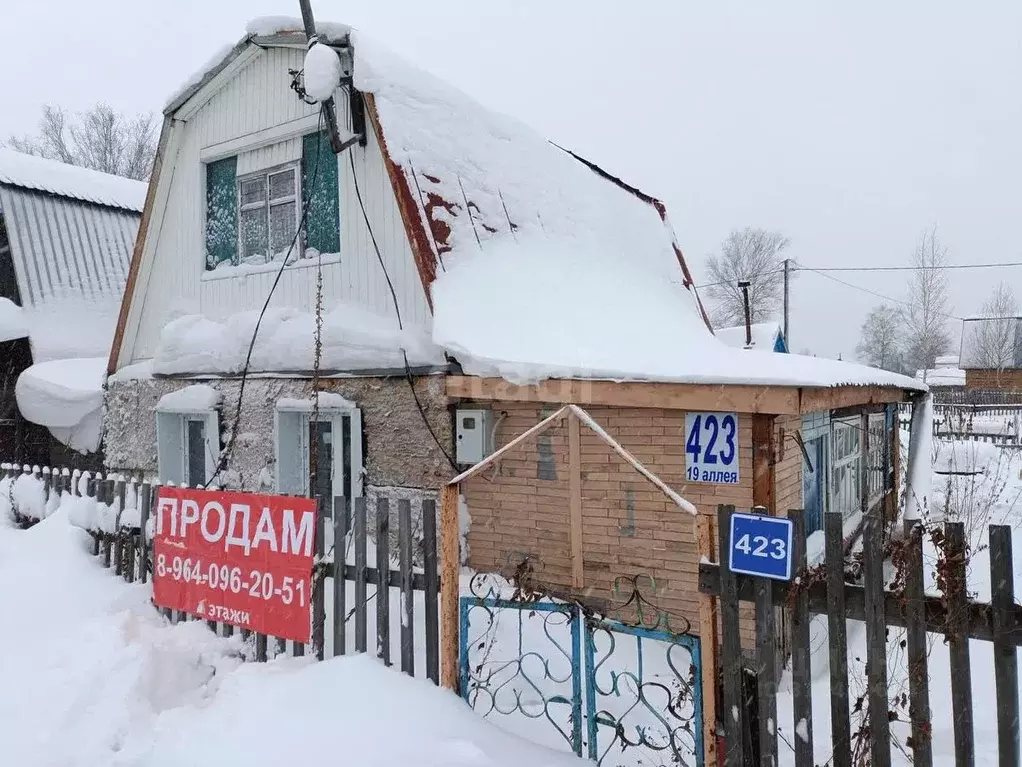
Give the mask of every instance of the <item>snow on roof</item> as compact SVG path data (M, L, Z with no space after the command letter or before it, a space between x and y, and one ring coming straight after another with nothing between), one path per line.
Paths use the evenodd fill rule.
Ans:
M14 389L19 412L29 421L47 427L59 441L81 452L93 452L99 448L102 428L103 383L107 357L64 359L34 364L20 374Z
M773 351L777 339L781 332L780 326L773 322L751 324L752 348L768 351ZM740 326L715 329L714 333L717 339L731 347L746 349L746 326Z
M951 386L965 387L966 375L964 370L954 367L937 367L937 368L925 370L917 370L915 374L915 378L920 381L925 381L928 386L946 387Z
M546 378L588 378L699 383L798 386L877 385L914 389L926 388L912 378L846 362L765 351L730 348L709 333L694 302L685 300L688 290L661 270L633 268L618 252L595 240L507 239L491 243L480 252L462 254L434 284L434 341L448 349L469 375L498 376L517 383L529 383Z
M948 355L940 356L935 359L935 364L936 368L957 368L959 363L959 355L954 354L952 355Z
M6 298L0 297L0 342L23 338L30 335L23 309Z
M174 413L188 413L209 411L218 407L222 399L220 392L205 384L193 384L173 392L163 395L158 402L156 408L157 412Z
M270 36L278 34L296 32L304 35L304 23L300 18L283 15L269 15L250 20L246 26L246 31L249 35L260 36ZM347 36L351 32L351 27L345 24L316 20L316 35L334 40L338 40Z
M143 208L147 187L146 183L38 157L0 147L0 184L35 190L105 206L140 212Z
M446 365L443 351L433 345L426 329L407 326L400 331L394 318L380 316L360 306L343 304L326 312L323 317L321 370L328 371L403 369L406 352L409 365L416 367ZM244 311L217 322L199 315L189 315L173 320L163 328L153 362L153 372L157 374L215 374L234 373L242 370L258 316L258 311ZM314 366L315 318L313 314L292 309L273 308L267 311L261 324L251 359L250 369L256 371L309 372Z

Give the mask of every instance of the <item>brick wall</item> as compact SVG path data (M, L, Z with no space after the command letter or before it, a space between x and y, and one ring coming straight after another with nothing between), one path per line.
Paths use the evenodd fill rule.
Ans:
M973 389L1000 390L1022 390L1022 370L966 370L966 381L965 386L967 390Z
M656 579L658 605L690 621L693 631L698 633L697 570L700 557L695 540L695 519L678 508L583 424L581 428L581 455L585 599L593 604L612 598L615 579L646 574ZM508 572L525 555L532 557L538 580L548 587L570 591L568 436L566 421L551 428L542 444L533 441L512 452L496 468L465 483L463 490L472 521L468 537L470 567L482 571ZM739 414L739 485L725 487L685 482L685 413L680 411L594 407L586 409L595 420L646 466L705 514L716 514L717 504L728 503L746 509L752 506L751 415ZM536 424L543 415L540 406L521 403L484 403L498 415L504 413L496 438L498 447ZM786 502L796 486L789 464L797 466L787 451L783 474ZM671 626L682 631L683 621Z

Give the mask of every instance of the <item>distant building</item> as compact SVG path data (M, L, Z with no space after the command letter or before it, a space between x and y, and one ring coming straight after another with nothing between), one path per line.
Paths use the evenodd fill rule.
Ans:
M780 325L773 322L753 323L750 328L752 340L751 345L747 344L748 336L745 325L715 329L714 334L720 341L734 348L747 348L770 351L781 353L788 353L787 343Z
M0 453L4 460L40 465L55 464L85 468L101 466L102 387L104 372L146 192L147 184L0 148L0 358L4 362L0 385Z
M960 356L960 367L965 373L964 387L969 390L1008 391L1022 391L1022 334L1019 329L1022 317L1009 317L991 318L979 317L964 319Z
M966 384L966 372L959 367L958 363L959 359L957 355L949 355L936 358L934 368L925 370L917 370L915 374L916 379L925 382L931 390L952 390L963 389Z

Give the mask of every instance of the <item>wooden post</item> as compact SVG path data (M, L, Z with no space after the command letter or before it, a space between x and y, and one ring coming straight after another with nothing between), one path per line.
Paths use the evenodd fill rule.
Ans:
M424 500L423 505L423 549L425 584L424 606L425 610L425 653L427 677L435 684L439 684L439 619L438 596L439 590L436 519L436 503L432 500Z
M993 644L998 735L999 764L1003 767L1020 765L1019 707L1017 649L1012 639L1013 628L1012 614L1015 604L1012 541L1012 528L1008 526L990 526L989 531L994 640Z
M924 570L922 548L922 529L914 520L904 520L904 528L906 545L904 566L905 570L905 612L907 659L908 663L911 734L913 741L912 749L915 767L932 767L932 753L931 714L929 700L928 654L923 581Z
M723 720L726 750L724 757L725 767L744 767L746 730L745 703L743 691L743 678L744 674L740 635L738 586L735 574L730 571L726 559L730 543L730 523L734 510L734 506L719 506L718 511L718 540L722 624L722 654Z
M797 588L792 611L792 677L793 717L795 724L794 750L796 767L813 767L813 729L810 622L808 588ZM793 524L793 541L794 571L799 578L805 579L808 571L804 512L792 510L787 513Z
M376 573L377 577L376 602L377 633L376 654L386 666L391 666L390 629L390 585L389 581L390 569L389 538L390 532L390 514L389 499L382 497L377 500L375 513L376 533Z
M831 702L831 725L834 767L851 767L851 746L847 648L847 624L845 602L845 584L843 538L843 515L839 512L830 512L825 515L825 566L826 570Z
M868 682L868 711L870 732L871 762L872 767L890 767L891 762L887 664L887 640L883 567L883 525L881 509L877 508L866 515L863 536L863 566L867 660L866 667Z
M569 529L572 584L575 589L584 589L583 530L583 516L581 490L580 422L576 414L572 410L568 419L569 441L569 484L570 506L570 524Z
M458 681L459 638L459 582L460 564L459 485L448 485L443 488L441 498L441 686L457 693Z
M717 604L716 597L700 592L699 601L701 666L702 676L704 764L710 767L717 767L717 741L716 737L718 653L719 641ZM712 516L700 514L696 519L696 530L699 556L711 561L718 561L714 546L716 535L715 520Z
M774 454L774 416L757 414L752 416L753 484L753 507L764 507L770 515L775 515L775 497L773 476Z
M955 703L953 721L956 766L969 767L975 763L973 705L970 650L966 615L968 599L967 590L966 560L967 556L964 527L963 523L945 523L945 545L946 567L944 595L948 606L948 625L945 635L949 646L952 698Z

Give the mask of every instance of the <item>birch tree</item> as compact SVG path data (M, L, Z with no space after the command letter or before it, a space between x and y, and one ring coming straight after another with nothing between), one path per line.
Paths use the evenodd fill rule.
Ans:
M913 255L913 264L916 268L910 281L907 307L904 313L906 332L905 348L907 361L916 369L926 370L933 367L936 357L946 352L951 344L951 337L946 325L950 304L948 293L947 260L947 249L940 243L935 226L923 234Z
M37 134L10 138L7 143L12 148L22 152L137 180L148 180L151 171L158 140L156 119L152 113L130 117L117 112L105 103L98 103L92 107L73 115L61 107L46 105L43 109Z
M713 254L708 259L708 270L711 284L705 291L715 302L714 320L721 326L739 326L745 323L744 297L738 281L751 282L749 289L750 321L754 323L766 320L780 309L783 287L783 252L790 244L790 240L779 232L746 227L731 232L721 245L719 254Z
M1015 353L1015 334L1019 307L1014 293L1006 283L1000 282L982 306L982 314L985 319L976 321L970 344L969 364L978 368L1001 371L1013 365Z
M883 303L871 310L862 326L859 343L856 348L856 355L862 363L875 367L896 372L903 372L903 337L902 330L903 320L901 311Z

